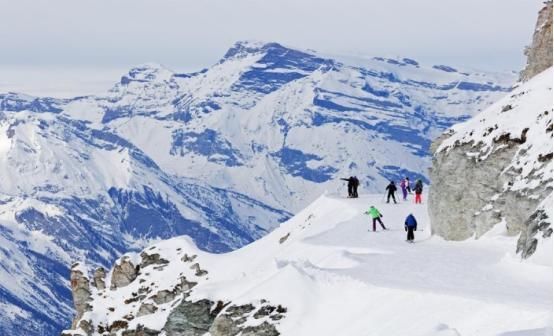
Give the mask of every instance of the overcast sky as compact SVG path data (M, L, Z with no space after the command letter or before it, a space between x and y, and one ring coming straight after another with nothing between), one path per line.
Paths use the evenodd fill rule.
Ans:
M215 63L235 41L250 39L279 42L306 49L313 49L332 54L409 57L425 63L450 65L500 71L519 70L524 64L523 48L530 42L541 0L261 0L0 0L1 15L0 24L0 92L21 90L36 94L57 91L93 93L116 81L121 73L131 66L146 62L156 62L178 71L197 70Z

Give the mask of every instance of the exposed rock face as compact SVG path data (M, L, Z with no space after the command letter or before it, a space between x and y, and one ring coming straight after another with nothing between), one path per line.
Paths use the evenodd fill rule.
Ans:
M550 196L541 205L529 218L525 223L525 228L522 232L517 245L517 253L521 253L522 257L526 258L532 255L536 250L540 239L550 238L553 232L552 225L552 218L550 217L552 212L552 195Z
M135 280L138 274L139 267L134 265L128 258L123 258L120 263L115 265L112 276L110 289L114 289L124 287L128 285Z
M101 290L105 289L106 288L105 283L106 272L104 268L103 267L99 267L99 268L95 270L93 278L93 285L96 289Z
M160 254L156 253L152 254L149 254L143 251L140 255L142 259L140 266L142 268L144 268L150 265L165 265L169 263L170 262L165 259L161 258Z
M429 197L429 211L432 223L432 232L450 240L463 240L473 236L479 238L497 224L504 225L508 235L520 235L516 251L526 258L534 253L538 241L536 237L539 233L544 238L549 238L552 232L550 214L538 207L548 197L552 195L552 34L552 1L548 1L540 12L531 46L524 52L528 56L526 68L521 72L521 79L527 81L514 89L512 93L469 121L456 125L433 143L431 150L435 152L430 177L433 184Z
M552 69L548 69L517 88L513 92L471 120L457 125L435 142L431 148L435 152L430 176L433 184L429 196L429 211L432 222L432 232L448 240L462 240L474 236L478 238L487 232L495 225L503 225L507 234L513 236L521 234L517 248L524 258L533 253L537 244L536 234L548 237L552 233L545 217L552 214L537 208L552 193L552 111Z
M552 1L548 1L539 13L535 31L533 37L532 44L525 50L525 54L527 57L527 64L525 69L521 73L521 79L525 81L552 66L553 58L553 39L552 26L553 12Z
M536 208L539 201L531 199L517 193L511 193L505 192L505 186L514 183L514 171L504 171L518 149L518 145L509 145L503 149L493 153L487 160L480 160L472 157L468 157L467 153L477 151L471 144L466 144L452 149L448 152L440 152L435 155L430 176L433 183L429 196L429 209L433 224L432 229L433 233L449 240L465 240L475 235L477 239L505 218L508 234L517 235L524 227L524 222ZM541 194L545 198L548 191L544 190Z
M62 336L123 336L156 336L162 334L168 336L200 336L208 333L212 336L250 335L263 335L272 336L279 335L276 325L286 317L287 309L280 305L273 305L264 300L239 305L220 300L206 299L192 295L195 289L209 281L208 270L200 265L206 265L206 261L195 247L193 253L186 253L180 244L176 246L169 240L158 246L153 246L139 254L126 254L116 262L113 268L110 288L105 287L106 271L101 268L95 270L92 287L85 275L88 271L76 264L72 273L72 283L76 308L78 313L71 329L63 332ZM175 241L183 242L176 237Z
M72 328L74 329L78 327L78 324L83 315L86 311L90 311L92 307L89 303L92 301L91 292L89 281L85 274L86 272L81 268L79 263L75 263L72 267L70 278L71 282L71 287L72 293L76 314L72 324Z
M175 308L169 316L164 328L165 331L168 336L201 336L207 333L212 324L218 312L212 312L211 309L213 302L206 300L201 300L196 302L184 301Z

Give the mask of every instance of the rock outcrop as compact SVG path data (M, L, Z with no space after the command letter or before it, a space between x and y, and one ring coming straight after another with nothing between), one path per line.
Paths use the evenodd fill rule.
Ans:
M80 263L76 263L72 266L70 278L71 282L71 288L75 310L75 317L72 324L72 328L75 329L79 327L79 323L84 313L91 310L93 306L89 305L92 300L92 295L89 280L86 274L86 270Z
M527 67L522 73L522 79L531 79L520 84L508 95L472 119L453 127L434 142L431 149L434 153L430 177L433 185L429 197L429 211L432 223L432 232L449 240L463 240L472 237L479 238L496 225L502 225L508 235L520 235L516 250L526 259L536 250L538 232L547 239L551 234L551 221L546 220L549 214L539 208L540 203L552 194L552 14L552 2L547 2L540 13L532 45L526 51L528 58Z
M518 240L517 247L517 253L521 253L523 258L529 258L536 250L540 240L550 238L553 232L552 223L552 203L553 201L551 193L550 197L546 198L538 208L527 220L524 224L524 228Z
M99 267L99 268L95 270L93 278L93 285L96 289L101 290L105 289L106 287L105 283L106 273L105 269L103 267Z
M526 81L543 71L552 66L553 58L553 39L552 26L553 12L552 1L547 1L539 13L539 14L532 42L530 46L526 48L525 53L527 57L527 64L525 68L521 73L521 80Z
M126 336L201 336L208 333L212 336L248 335L253 336L276 336L280 334L276 326L286 315L287 309L280 305L274 305L264 299L244 304L235 304L231 301L217 300L193 296L194 289L207 280L209 273L198 250L187 254L182 247L173 248L169 240L165 247L153 246L138 254L128 254L119 259L109 274L102 268L95 270L91 285L87 275L87 270L79 264L74 265L71 277L75 304L77 313L71 330L64 331L63 336L121 335ZM106 289L105 283L111 274L111 287Z
M111 284L110 288L114 289L127 286L128 285L135 280L138 274L140 267L139 265L135 266L129 259L124 257L120 262L115 265L112 276L111 280Z

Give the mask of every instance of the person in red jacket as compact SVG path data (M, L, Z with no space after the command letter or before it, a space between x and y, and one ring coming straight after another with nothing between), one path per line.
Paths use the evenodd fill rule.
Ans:
M415 203L417 204L421 204L422 202L421 196L423 189L423 185L421 180L417 180L414 190L416 195L415 196Z

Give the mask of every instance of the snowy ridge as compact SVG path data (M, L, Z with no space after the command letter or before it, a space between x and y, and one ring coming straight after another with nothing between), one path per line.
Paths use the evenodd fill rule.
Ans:
M329 195L322 197L265 237L232 253L215 255L199 251L188 237L180 237L157 243L138 254L128 254L119 260L134 260L134 266L156 257L164 262L139 269L135 280L127 285L113 289L91 290L91 307L76 324L92 330L91 335L98 335L109 326L115 335L139 335L140 331L152 335L171 335L185 332L170 321L205 321L210 316L209 322L186 330L191 335L230 335L219 329L222 317L235 307L252 307L237 323L238 327L256 327L268 322L282 335L416 335L420 336L469 335L495 336L508 334L551 333L552 259L522 264L514 253L505 253L517 238L496 236L476 241L452 243L430 235L426 208L405 201L397 205L383 204L380 195L364 195L358 200L342 199ZM388 231L368 232L369 218L363 214L372 203L379 208ZM403 220L408 213L413 213L419 222L415 245L404 243ZM183 277L196 285L158 306L154 302L163 290L172 291ZM204 313L197 314L182 307L206 301L212 302ZM280 304L281 316L257 314ZM143 315L138 312L147 303L158 307ZM84 329L66 330L63 335L85 335ZM193 263L198 263L201 273L195 273ZM92 273L83 271L88 278L92 279ZM109 282L113 269L105 278Z

